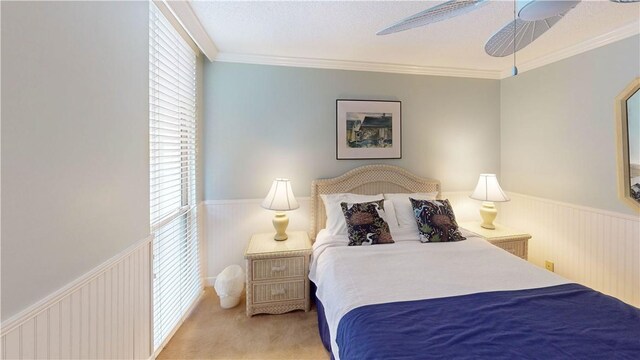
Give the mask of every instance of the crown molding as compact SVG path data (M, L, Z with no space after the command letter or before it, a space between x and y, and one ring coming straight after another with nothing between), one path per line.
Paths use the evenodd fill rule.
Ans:
M443 76L488 79L502 79L511 77L511 68L503 70L486 70L442 67L396 64L369 62L323 59L290 57L232 53L218 53L213 61L224 62L267 65L312 68L378 72L420 75ZM519 71L521 73L541 67L635 35L640 34L640 22L636 21L602 35L587 40L583 42L523 63L518 65Z
M587 40L580 43L529 61L524 62L518 65L519 73L525 72L580 54L624 39L635 35L640 34L640 22L636 21L609 32ZM511 77L511 68L501 71L501 79Z
M161 3L165 5L200 51L211 61L218 55L218 49L206 31L193 10L189 1L161 0L153 0L156 4Z
M395 64L367 62L306 58L284 57L261 55L226 53L219 53L215 60L219 62L225 62L253 64L283 66L312 68L363 71L421 75L444 76L489 79L500 79L501 72L493 70L484 70L453 68L426 66Z

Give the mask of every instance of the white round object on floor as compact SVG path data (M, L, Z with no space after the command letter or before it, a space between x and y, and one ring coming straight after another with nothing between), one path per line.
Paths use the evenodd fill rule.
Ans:
M229 309L234 307L238 305L240 301L240 296L220 296L220 303L221 307L225 309Z
M227 309L237 306L240 300L240 296L244 289L245 280L244 271L240 265L232 265L225 268L216 278L214 288L220 299L221 307Z

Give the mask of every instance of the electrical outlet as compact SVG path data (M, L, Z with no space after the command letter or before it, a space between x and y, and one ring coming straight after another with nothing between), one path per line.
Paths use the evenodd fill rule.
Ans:
M550 271L553 272L554 272L554 263L550 261L546 260L548 261L545 261L545 268Z

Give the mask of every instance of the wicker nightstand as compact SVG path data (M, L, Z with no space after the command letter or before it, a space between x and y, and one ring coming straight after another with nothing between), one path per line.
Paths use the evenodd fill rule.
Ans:
M459 223L460 227L472 232L482 237L491 243L515 255L527 260L528 256L528 241L531 237L530 234L511 229L495 223L496 229L494 230L490 230L481 227L479 221L475 222L463 222Z
M302 231L287 231L289 238L284 241L277 241L273 239L275 233L266 233L254 234L245 253L245 258L247 262L247 270L246 315L250 316L260 313L279 314L299 309L309 311L310 306L308 270L312 245L307 233Z

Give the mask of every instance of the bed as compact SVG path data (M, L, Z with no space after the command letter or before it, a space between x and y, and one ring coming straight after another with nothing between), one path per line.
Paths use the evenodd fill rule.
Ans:
M640 359L640 310L634 307L537 267L492 245L471 233L462 230L466 240L446 243L421 243L412 229L398 228L392 231L395 243L370 246L346 246L348 240L344 234L331 234L324 229L327 221L322 195L340 193L366 194L409 193L433 193L440 199L440 181L418 177L401 168L387 165L369 165L355 169L337 178L316 180L312 184L312 222L310 234L315 241L309 276L314 285L320 335L325 346L335 359L368 359L491 358L495 359L538 358L542 359L593 358Z

